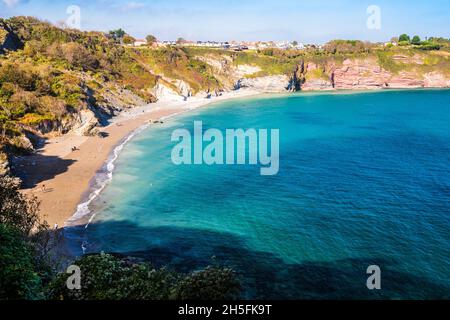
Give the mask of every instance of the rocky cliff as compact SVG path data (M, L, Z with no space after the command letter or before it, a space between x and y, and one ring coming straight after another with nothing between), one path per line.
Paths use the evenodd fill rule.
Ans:
M449 54L445 52L440 53L416 54L411 56L405 55L393 55L391 64L385 67L382 60L376 55L369 55L363 58L357 57L348 58L338 61L330 57L317 62L306 59L299 60L289 71L278 74L265 74L259 64L235 64L232 57L225 54L221 56L213 55L197 57L212 67L216 76L221 79L225 78L228 85L226 90L230 90L230 80L234 89L249 88L264 92L285 92L333 90L365 90L391 88L450 88L450 72L448 65Z
M402 48L387 48L380 46L354 46L352 41L322 50L270 50L238 52L227 50L173 46L162 48L135 48L124 46L102 32L84 32L59 28L31 17L15 17L10 19L0 19L0 122L2 131L0 150L9 145L9 150L33 150L33 144L40 139L71 132L80 135L95 134L99 126L107 125L109 119L128 109L158 101L182 101L194 96L205 98L219 95L223 92L248 88L261 92L289 92L319 90L359 90L393 88L450 88L450 46L423 50L414 47ZM0 174L6 166L6 158L0 154Z
M396 72L385 70L374 57L365 59L347 59L343 61L342 65L337 65L333 63L320 66L314 63L308 63L306 68L305 75L306 80L301 86L301 90L309 91L312 90L365 90L389 88L397 89L408 88L450 88L450 78L446 74L449 70L436 70L424 71L416 69L414 65L409 65L409 69L401 70ZM416 67L424 66L419 62L417 62Z

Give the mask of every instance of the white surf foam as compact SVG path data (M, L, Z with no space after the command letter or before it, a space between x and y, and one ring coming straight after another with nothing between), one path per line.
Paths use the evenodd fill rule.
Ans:
M91 212L90 206L94 200L98 197L105 188L112 180L115 167L115 163L126 144L137 135L149 127L149 124L145 124L134 131L125 138L120 144L116 146L101 170L97 173L91 183L91 187L85 200L77 206L77 209L74 215L70 218L66 224L66 226L70 226L74 222L89 217L89 219L85 227L88 228L88 227L95 217L95 212Z

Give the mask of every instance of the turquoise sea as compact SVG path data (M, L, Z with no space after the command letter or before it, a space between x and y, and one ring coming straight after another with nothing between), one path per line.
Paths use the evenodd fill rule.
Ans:
M67 233L78 248L82 245L86 253L105 251L132 255L147 259L156 265L167 265L179 271L192 271L214 263L234 268L242 279L245 298L304 299L379 299L415 299L450 298L450 90L412 90L356 93L342 93L271 95L227 101L168 120L165 124L146 129L125 145L116 162L112 181L91 204L91 210L95 213L89 226L67 228ZM194 121L203 121L203 129L253 128L280 129L280 173L275 176L260 176L260 166L209 166L205 165L175 166L171 161L171 134L174 129L185 128L192 131ZM382 290L371 291L366 288L367 269L371 264L381 267Z

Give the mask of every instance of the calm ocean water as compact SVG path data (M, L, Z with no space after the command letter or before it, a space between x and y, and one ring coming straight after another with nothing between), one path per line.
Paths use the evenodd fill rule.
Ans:
M113 180L93 203L96 214L88 228L73 228L67 232L85 243L86 252L114 252L140 256L157 265L168 265L180 271L192 271L211 264L231 266L238 272L245 287L245 298L299 299L372 298L406 299L415 298L450 298L450 90L418 90L341 94L305 94L261 97L229 101L170 120L164 125L146 130L127 144L117 161ZM269 128L280 129L280 173L276 176L260 176L258 166L174 166L171 161L171 132L178 128L192 129L196 120L203 121L204 128ZM366 288L367 266L376 264L382 269L382 291L370 291Z

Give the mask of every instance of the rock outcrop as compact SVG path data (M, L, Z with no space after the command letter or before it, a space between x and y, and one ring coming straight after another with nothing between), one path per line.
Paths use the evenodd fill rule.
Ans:
M342 65L330 64L323 66L318 66L313 63L309 63L305 70L306 78L305 82L302 84L301 89L306 91L315 90L367 90L389 88L434 88L432 87L446 88L450 87L450 79L446 77L441 73L437 71L423 74L414 70L415 69L396 72L391 72L382 68L375 59L371 58L365 59L347 59L343 61ZM415 61L417 65L420 65L419 61ZM396 59L403 59L401 56Z
M370 56L363 58L348 58L339 63L332 59L326 60L321 63L315 62L301 62L290 74L278 75L259 76L262 72L260 67L252 65L235 65L230 57L225 55L220 56L214 55L196 57L210 66L215 70L214 75L224 83L228 84L230 80L234 83L232 87L225 86L226 90L249 88L264 92L286 92L336 90L371 90L389 88L429 88L438 87L443 88L450 87L450 78L438 70L430 72L424 72L425 69L415 69L424 66L424 57L417 54L410 56L398 54L391 59L400 66L399 71L389 71L382 67L376 56ZM401 65L407 66L402 70Z
M6 153L0 151L0 177L8 174L10 170L9 169L9 165L8 158Z
M83 110L78 113L76 121L76 122L75 126L74 124L71 131L76 134L82 136L86 136L91 134L95 128L99 125L99 121L95 114L92 110L88 109L89 110Z
M243 78L237 81L236 86L235 84L235 89L248 88L254 89L258 91L265 92L285 92L289 90L289 86L291 81L290 77L286 75L274 75L270 76L251 78Z
M425 87L431 87L429 88L437 87L435 88L444 87L450 88L450 79L445 77L443 74L436 72L431 72L424 75L424 83Z
M152 88L151 93L156 97L157 97L158 101L182 101L186 99L185 96L181 95L173 89L167 85L161 82L158 82L156 86Z

